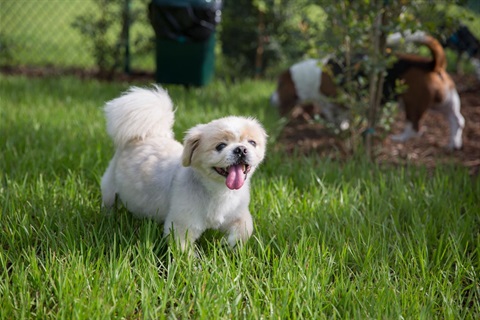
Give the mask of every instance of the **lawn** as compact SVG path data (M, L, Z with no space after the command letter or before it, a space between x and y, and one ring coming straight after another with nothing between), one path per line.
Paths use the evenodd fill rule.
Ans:
M279 151L277 138L282 122L266 102L274 83L257 81L226 84L218 80L204 88L167 87L177 108L175 130L178 140L191 125L229 114L253 115L264 124L269 134L269 151L265 161L253 177L251 209L256 231L245 247L232 251L222 246L219 232L207 232L198 242L197 257L187 256L168 246L162 235L162 226L151 221L134 219L125 209L109 214L101 210L99 181L113 153L113 146L106 133L101 106L127 88L128 84L85 81L67 77L35 79L0 75L0 275L0 319L37 318L41 319L180 318L211 319L235 318L320 319L324 318L433 319L478 319L480 315L480 181L461 167L441 166L434 170L414 166L398 167L380 166L356 159L340 163L314 156L286 155Z
M93 6L90 0L49 1L7 0L0 0L0 4L2 8L0 15L0 41L4 50L12 55L13 59L2 61L7 64L36 65L54 65L58 67L72 66L91 67L94 62L88 49L88 45L77 30L71 27L75 17L92 11Z
M95 0L0 0L0 64L15 66L20 65L65 68L71 67L88 68L96 67L96 63L92 48L93 44L92 40L82 35L79 29L72 26L79 16L87 16L94 21L100 14L99 5L95 5ZM147 8L148 0L130 0L131 11L139 12L140 16L130 30L131 44L131 64L133 69L148 70L153 70L155 53L153 49L146 54L137 52L136 43L140 35L145 38L154 38L154 33L147 17ZM118 31L119 23L112 23L109 40L113 44Z

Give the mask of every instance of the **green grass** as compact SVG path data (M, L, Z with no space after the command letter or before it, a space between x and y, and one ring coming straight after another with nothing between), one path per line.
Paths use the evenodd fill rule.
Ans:
M87 44L79 31L71 27L75 17L92 12L94 6L91 0L47 1L11 0L0 0L1 11L0 16L0 43L3 43L4 49L9 50L13 56L13 61L7 60L3 62L25 65L54 65L58 67L72 66L81 67L91 67L95 64Z
M66 78L27 79L0 75L0 303L0 319L51 318L103 319L108 318L193 318L197 319L238 318L287 318L476 319L480 317L480 216L480 183L478 177L470 177L465 169L445 165L433 171L415 167L384 168L358 160L341 164L314 156L288 156L271 150L253 179L251 209L254 216L255 233L246 246L234 252L221 246L219 233L208 231L198 242L199 257L192 258L168 247L162 237L162 227L148 220L137 220L124 210L108 215L100 209L99 181L114 150L106 134L101 105L127 88L127 84L110 84ZM175 131L180 140L185 130L194 124L229 114L255 115L262 121L270 135L270 150L274 149L280 121L266 102L274 84L266 82L223 83L217 81L205 88L188 90L175 86L167 87L177 107Z

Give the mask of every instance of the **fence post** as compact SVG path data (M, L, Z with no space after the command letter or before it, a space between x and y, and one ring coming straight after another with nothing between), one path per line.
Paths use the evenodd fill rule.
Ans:
M125 6L123 12L124 10L123 16L124 14L123 29L123 40L125 48L124 70L125 74L130 74L131 70L130 61L130 43L129 39L130 33L129 33L131 22L130 20L131 16L131 0L125 0Z

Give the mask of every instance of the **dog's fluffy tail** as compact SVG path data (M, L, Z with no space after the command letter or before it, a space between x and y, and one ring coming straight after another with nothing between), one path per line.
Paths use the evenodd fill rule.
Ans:
M104 109L107 121L107 131L113 140L117 148L120 148L130 141L136 139L142 140L148 137L157 136L169 138L173 138L173 129L174 117L173 104L167 92L159 86L155 86L151 89L132 87L121 96L106 103Z
M444 50L439 41L433 37L426 33L422 31L417 31L413 33L407 31L402 34L398 32L390 35L387 38L387 45L392 46L397 45L403 42L407 42L416 43L424 45L429 48L431 54L434 61L434 71L438 71L445 70L447 66L447 62Z

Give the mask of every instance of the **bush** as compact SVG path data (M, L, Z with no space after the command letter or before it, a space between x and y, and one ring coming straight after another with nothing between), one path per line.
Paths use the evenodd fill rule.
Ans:
M132 25L141 22L148 23L147 19L138 18L145 15L147 6L145 0L141 8L137 8L133 9L128 6L129 2L122 0L100 0L95 3L97 7L97 15L92 18L92 14L87 14L76 17L72 25L84 36L95 59L100 76L110 79L116 71L120 69L123 64L127 70L129 68L128 64L127 49L130 40L129 35L129 31L132 27ZM152 39L141 34L137 33L132 41L137 49L137 52L153 51Z
M291 62L307 56L317 56L323 29L323 23L326 17L322 9L313 1L307 0L291 1L283 0L279 1L271 0L258 1L252 0L239 0L237 1L226 1L223 10L220 37L223 58L231 71L230 76L250 77L276 74L279 70Z

